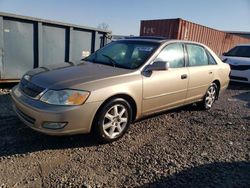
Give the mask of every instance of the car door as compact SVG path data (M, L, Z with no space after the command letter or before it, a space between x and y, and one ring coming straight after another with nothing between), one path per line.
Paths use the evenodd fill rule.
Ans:
M182 43L171 43L166 46L158 55L154 61L154 62L161 61L165 61L169 63L169 69L162 71L154 71L148 76L143 75L143 90L142 113L145 114L160 110L177 106L182 104L186 98L188 81L188 71L185 65L184 51L184 47Z
M209 59L205 49L201 46L197 44L186 44L186 47L188 59L188 65L189 79L187 96L186 103L189 103L203 97L205 93L212 81L214 73L214 66L211 64L209 64Z

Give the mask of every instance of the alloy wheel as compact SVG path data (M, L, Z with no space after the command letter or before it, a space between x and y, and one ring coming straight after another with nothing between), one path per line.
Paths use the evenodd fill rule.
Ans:
M216 88L213 86L211 86L208 90L206 94L205 101L206 105L210 108L211 108L216 98Z
M104 116L103 122L102 125L104 133L110 138L114 138L118 136L122 133L126 126L128 122L128 112L125 106L124 106L120 104L116 104L109 109Z

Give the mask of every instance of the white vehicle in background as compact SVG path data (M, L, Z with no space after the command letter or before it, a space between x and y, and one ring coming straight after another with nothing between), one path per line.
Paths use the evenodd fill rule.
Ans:
M242 44L236 46L227 52L222 54L224 55L221 57L222 61L229 64L231 68L230 79L232 81L246 83L250 83L250 44Z

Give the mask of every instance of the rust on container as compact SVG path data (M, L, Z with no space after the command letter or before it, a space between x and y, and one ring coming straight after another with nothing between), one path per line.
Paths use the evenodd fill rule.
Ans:
M185 20L179 18L175 19L171 19L151 20L141 20L140 36L156 36L165 37L171 39L187 40L192 41L199 42L204 44L211 48L217 55L221 55L222 53L227 51L237 44L250 43L250 39L231 34L221 31L214 29L198 24Z
M166 20L156 20L158 21L152 20L142 20L141 23L140 36L161 36L171 38L177 38L178 36L178 32L179 26L178 19L170 19Z

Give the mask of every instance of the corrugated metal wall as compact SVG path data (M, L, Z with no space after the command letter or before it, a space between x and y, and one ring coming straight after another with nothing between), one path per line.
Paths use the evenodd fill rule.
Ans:
M185 40L189 40L199 42L204 44L210 47L216 54L220 54L223 53L222 48L225 38L225 33L220 31L216 30L200 25L188 21L182 20L180 20L179 25L180 31L179 38L177 39Z
M234 46L238 44L242 44L246 43L250 44L250 39L248 38L241 37L239 36L226 33L225 34L225 40L222 46L222 52L226 52Z
M145 20L141 21L140 36L160 36L172 39L188 40L202 43L210 47L217 55L221 55L222 53L227 51L231 48L237 44L250 43L250 39L245 38L230 34L210 28L184 20L180 19L167 19L163 20Z
M94 52L107 42L106 38L110 33L110 32L93 28L52 21L4 13L0 13L0 82L7 80L13 80L20 79L22 75L30 69L51 64L55 64L70 61L75 61L80 59L83 51Z
M145 20L141 21L140 36L161 36L169 38L177 38L178 36L179 23L179 19L170 19L166 20Z
M160 36L170 38L177 38L178 36L179 23L179 19L170 19L166 20L142 20L141 23L140 36Z

